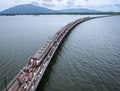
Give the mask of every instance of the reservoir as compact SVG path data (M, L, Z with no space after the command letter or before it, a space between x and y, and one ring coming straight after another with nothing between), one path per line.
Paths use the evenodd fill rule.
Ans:
M120 89L120 62L120 16L113 16L109 17L94 19L90 20L83 23L74 28L73 30L65 40L56 53L52 61L51 66L46 73L47 76L43 79L42 86L40 85L37 90L41 89L43 91L119 91ZM38 16L0 16L0 72L0 90L4 89L4 80L2 76L5 75L7 76L7 82L10 82L14 77L20 70L36 52L41 47L45 44L45 42L51 38L55 33L63 27L70 22L80 18L88 16L80 15L42 15Z

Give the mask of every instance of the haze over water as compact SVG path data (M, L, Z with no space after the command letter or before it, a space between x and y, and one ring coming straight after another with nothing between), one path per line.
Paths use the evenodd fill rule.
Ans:
M52 64L46 75L48 75L47 78L43 79L44 83L45 82L41 89L44 91L120 91L120 35L120 16L112 16L114 17L109 17L94 19L85 22L77 26L69 35L58 50L53 59L51 64ZM4 85L4 81L2 77L3 73L4 74L8 75L8 83L11 79L15 78L14 77L27 62L36 51L45 44L46 41L49 40L49 36L51 37L60 29L68 23L77 19L86 16L74 15L63 15L61 16L57 15L51 16L46 16L0 16L0 21L1 19L0 26L0 90L3 89ZM41 88L40 85L39 88Z

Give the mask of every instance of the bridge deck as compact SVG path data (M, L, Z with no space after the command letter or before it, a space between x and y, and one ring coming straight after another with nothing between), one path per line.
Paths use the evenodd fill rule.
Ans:
M44 47L39 50L38 51L37 55L39 55L40 53L41 58L40 56L41 64L40 62L38 67L34 67L33 68L32 65L29 61L28 63L19 73L11 82L8 86L7 89L7 91L35 91L38 85L41 80L41 78L42 78L45 71L46 70L49 63L53 56L59 45L63 39L72 29L73 28L80 23L81 23L87 20L91 19L93 18L87 17L85 18L79 19L75 21L70 23L63 28L59 31L46 43ZM31 66L32 68L32 72L31 70L27 75L23 70L24 68L28 68L31 69ZM29 78L28 82L27 80L26 82L25 76L26 74L28 79ZM19 77L20 81L20 83L19 85L19 81L15 78Z

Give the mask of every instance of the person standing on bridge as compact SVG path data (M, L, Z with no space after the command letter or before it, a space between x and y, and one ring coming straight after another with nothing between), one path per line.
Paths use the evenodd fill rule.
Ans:
M24 77L26 84L28 82L28 78L29 74L27 73L25 73L25 79Z
M21 85L21 81L20 77L17 77L18 85L19 88Z

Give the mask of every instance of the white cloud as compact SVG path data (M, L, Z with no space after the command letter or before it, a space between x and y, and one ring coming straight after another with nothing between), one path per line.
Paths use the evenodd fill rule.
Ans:
M92 8L95 9L102 9L104 7L113 5L111 6L113 6L117 4L118 5L120 5L120 0L1 0L0 3L0 10L6 9L7 8L12 7L16 5L24 4L28 4L31 3L35 5L40 5L48 8L55 9L71 8L76 7ZM114 6L117 7L119 6Z

